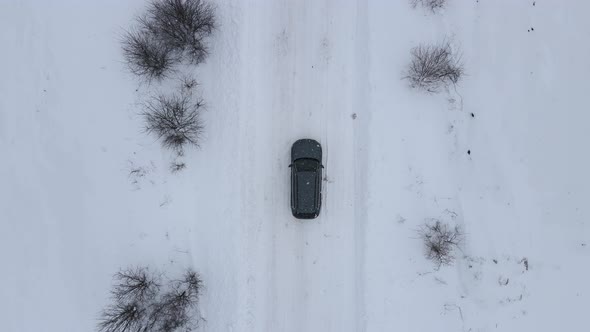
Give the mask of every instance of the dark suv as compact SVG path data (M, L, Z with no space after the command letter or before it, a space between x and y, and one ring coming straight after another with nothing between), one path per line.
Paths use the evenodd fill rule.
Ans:
M322 156L322 150L320 145L317 141L310 139L299 139L293 145L291 151L291 163L289 166L291 169L291 207L293 215L299 219L311 219L315 218L319 215L321 206L321 194L322 172L323 165L321 164Z

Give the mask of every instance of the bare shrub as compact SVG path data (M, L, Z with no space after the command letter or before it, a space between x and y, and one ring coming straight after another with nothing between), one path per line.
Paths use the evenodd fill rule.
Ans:
M195 100L191 93L182 92L174 94L170 96L162 95L153 98L145 103L145 110L143 114L145 121L145 126L146 132L155 134L165 148L171 149L182 155L184 148L187 144L198 147L204 127L200 118L200 112L204 102L200 99Z
M411 50L412 59L405 78L409 80L411 87L425 90L434 93L439 91L441 87L458 84L464 73L463 66L459 56L454 53L449 42L445 42L437 45L419 45Z
M202 282L197 273L192 270L185 272L182 279L170 281L167 285L164 293L160 293L160 285L157 278L148 272L147 268L130 269L117 273L114 277L115 282L112 292L113 304L109 305L102 313L98 325L98 330L102 332L172 332L189 331L196 327L201 318L197 313Z
M216 24L213 6L207 2L202 0L155 0L150 5L146 18L142 20L143 24L148 30L153 32L155 37L165 45L186 56L191 63L196 64L203 62L208 53L205 39L214 31Z
M419 231L420 238L423 240L425 249L425 257L435 263L439 267L442 265L451 265L455 258L454 250L458 248L463 239L463 235L459 227L459 226L452 227L438 220L436 220L422 226Z
M145 267L135 267L119 271L114 276L115 283L111 292L113 297L119 301L138 302L142 302L154 298L160 288L160 282L159 277L149 271L149 269Z
M197 88L199 84L198 83L194 77L190 76L184 76L180 78L180 86L181 90L185 93L192 93L193 89Z
M177 329L186 327L191 328L191 323L194 324L199 321L200 317L196 313L202 282L196 272L190 270L185 273L183 279L175 280L171 282L169 291L162 296L154 311L157 315L159 319L153 319L157 331L171 332Z
M139 303L132 302L132 303L115 302L115 303L109 306L102 312L99 324L98 325L98 330L102 332L139 332L144 331L144 322L146 318L146 309Z
M139 76L145 77L149 80L155 79L160 80L168 76L176 64L184 60L194 64L198 64L204 61L208 53L206 38L212 33L216 26L214 8L211 4L202 0L153 0L148 7L146 14L137 18L138 27L125 33L122 41L124 57L131 72Z
M150 272L148 268L142 267L136 267L119 271L113 277L114 283L111 295L114 303L110 305L102 312L98 328L102 332L139 332L143 330L148 314L150 303L156 296L160 288L159 278Z
M446 0L410 0L411 5L415 8L419 5L424 8L433 11L431 12L435 12L438 10L443 9L446 4Z
M128 67L133 74L145 77L149 82L153 79L160 80L166 77L173 67L179 60L173 53L173 49L154 38L150 32L144 29L132 30L125 33L122 43L123 53Z
M170 172L174 174L178 173L186 168L186 164L185 162L177 161L173 161L170 165Z

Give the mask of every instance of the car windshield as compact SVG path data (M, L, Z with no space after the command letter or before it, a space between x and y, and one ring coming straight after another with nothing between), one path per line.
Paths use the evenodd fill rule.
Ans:
M318 164L319 164L317 160L307 158L303 158L295 161L295 165L297 170L302 171L316 171L318 168Z

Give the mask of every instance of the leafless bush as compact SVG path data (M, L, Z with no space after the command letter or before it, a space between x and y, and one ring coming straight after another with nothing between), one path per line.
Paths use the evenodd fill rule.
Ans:
M145 29L127 31L123 38L122 44L124 57L131 72L136 75L144 77L149 81L153 79L160 80L166 77L173 67L179 60L173 53L173 49L156 39Z
M146 315L146 309L139 303L134 302L130 303L116 302L109 306L102 312L100 321L98 325L98 330L102 332L140 332L144 330Z
M115 284L112 291L114 303L110 305L102 312L98 326L100 332L172 332L189 331L198 325L200 318L197 312L202 282L197 273L189 269L180 280L173 280L168 283L166 291L160 295L160 285L155 277L147 272L147 268L139 268L137 269L130 269L114 274Z
M452 227L438 220L436 220L422 226L419 231L420 238L424 241L425 253L426 258L434 262L439 267L442 265L449 265L455 260L454 250L458 248L463 239L463 234L458 226Z
M170 96L162 95L153 98L145 103L145 110L143 114L145 119L146 132L155 134L165 148L169 148L182 154L184 148L187 144L198 147L204 127L200 118L200 112L204 102L200 99L195 99L191 93L182 92L174 94Z
M435 12L438 10L442 9L446 4L446 0L410 0L411 5L415 8L419 5L426 9L433 11L431 12Z
M411 50L412 59L405 78L409 80L411 87L422 89L431 92L438 92L442 86L454 85L458 83L464 74L464 70L459 56L454 53L449 42L444 42L437 45L419 45Z
M180 78L180 85L181 90L185 93L192 93L193 89L195 89L199 85L195 78L191 76L184 76Z
M111 295L114 303L109 306L102 312L99 324L99 331L106 332L141 332L148 314L150 303L156 296L160 288L160 284L158 276L150 272L148 268L142 267L136 267L119 271L113 277L114 283Z
M143 24L148 30L153 32L154 36L166 46L187 57L191 63L196 64L203 62L208 53L205 40L212 32L215 28L216 24L213 6L207 2L202 0L154 0L150 5L147 12L147 16L142 20Z
M208 53L206 39L213 31L216 25L213 5L203 0L153 0L148 7L146 14L137 18L137 27L125 33L122 40L124 57L132 73L147 78L149 82L153 79L159 80L168 76L176 64L185 60L193 64L198 64L204 61Z
M132 302L136 301L141 302L152 299L157 293L160 287L160 282L159 277L149 271L149 269L145 267L136 267L119 271L114 276L115 283L111 292L113 297L119 301L125 301Z
M200 317L196 314L196 310L202 285L202 282L197 274L193 271L188 270L185 274L183 279L179 280L175 280L171 282L170 289L167 293L163 295L154 312L157 313L158 319L153 319L156 323L154 326L157 331L168 332L176 331L176 329L188 327L188 328L195 327L189 325L197 323Z
M170 172L174 174L175 174L185 169L186 168L186 164L183 162L177 161L173 161L170 165Z

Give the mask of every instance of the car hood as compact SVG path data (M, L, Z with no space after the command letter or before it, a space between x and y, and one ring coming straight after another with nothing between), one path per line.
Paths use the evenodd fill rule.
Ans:
M322 157L322 152L321 145L316 141L312 139L301 139L297 141L292 145L291 154L292 162L298 159L307 158L314 159L321 163Z

